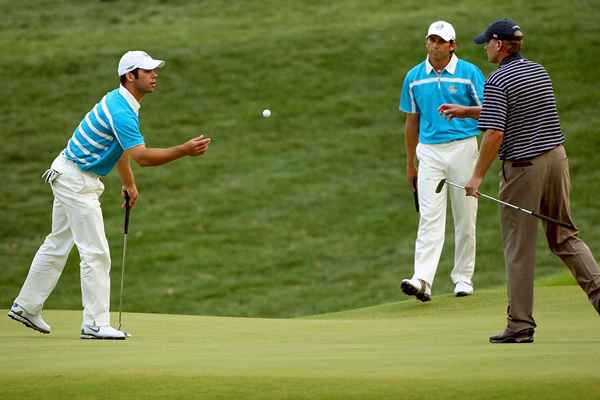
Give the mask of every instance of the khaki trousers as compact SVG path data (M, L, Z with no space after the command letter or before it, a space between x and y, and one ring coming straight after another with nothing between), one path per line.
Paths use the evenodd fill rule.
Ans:
M570 179L567 155L562 145L531 160L505 161L501 173L500 199L504 201L568 223L573 223L570 210ZM501 208L501 223L508 284L508 323L507 330L513 332L536 326L533 316L533 291L537 224L538 220L519 211L506 207ZM578 231L562 227L552 223L544 222L546 238L551 251L565 263L598 312L600 313L600 270L589 248L578 236Z

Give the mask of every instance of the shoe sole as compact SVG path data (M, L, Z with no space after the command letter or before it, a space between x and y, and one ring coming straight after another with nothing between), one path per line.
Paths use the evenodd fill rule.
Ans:
M124 340L127 338L125 337L113 337L97 336L86 334L81 334L80 337L80 339L85 340Z
M533 337L514 337L498 340L494 340L490 338L490 343L495 344L514 344L529 343L533 343L534 341Z
M473 294L472 292L459 292L455 293L455 296L458 297L464 297L469 296Z
M420 293L418 289L411 285L407 282L402 282L401 285L401 289L403 293L409 296L415 296L416 298L422 302L427 302L431 300L431 296L425 293Z
M15 313L11 310L10 312L9 310L8 317L9 317L14 320L21 323L27 327L39 332L43 334L50 334L50 331L48 331L39 327L32 322L28 319L22 316Z

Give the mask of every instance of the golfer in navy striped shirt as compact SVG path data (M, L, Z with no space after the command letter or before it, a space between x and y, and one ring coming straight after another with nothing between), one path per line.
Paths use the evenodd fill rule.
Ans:
M205 154L211 139L199 136L178 146L163 149L146 147L139 125L140 102L145 95L155 90L158 74L156 70L164 65L164 61L154 59L143 51L129 51L122 56L117 69L121 85L104 96L83 118L66 146L43 176L51 186L54 196L52 220L52 231L39 249L32 263L27 278L8 315L12 318L37 331L49 334L51 329L41 316L43 305L57 283L73 245L77 246L80 256L83 319L80 337L84 339L126 339L125 333L111 327L109 319L110 291L110 256L99 199L104 189L100 177L106 175L116 166L122 182L124 191L128 193L130 207L134 206L138 197L138 191L130 164L131 157L141 166L160 165L184 156L196 156Z
M570 180L567 158L563 143L565 139L561 129L551 80L544 67L520 56L523 34L519 26L512 20L504 19L492 23L486 31L475 39L476 44L484 44L489 61L498 65L498 69L487 78L484 91L484 102L482 108L445 105L441 111L448 116L464 116L479 117L479 128L485 131L480 150L480 155L472 177L465 186L467 195L478 197L478 191L487 171L497 155L502 161L500 196L501 200L573 225L570 207ZM491 343L532 343L536 325L533 315L533 289L537 224L537 219L526 216L511 208L503 207L501 211L501 224L508 281L508 309L507 328L500 334L489 338ZM600 313L600 270L589 248L578 236L578 231L544 221L546 237L550 248L568 267L596 310Z

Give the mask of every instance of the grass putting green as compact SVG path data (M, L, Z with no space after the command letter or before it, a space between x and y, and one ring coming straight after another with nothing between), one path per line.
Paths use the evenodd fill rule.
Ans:
M52 335L41 335L4 317L0 319L0 343L3 359L0 369L0 396L3 400L30 398L59 399L117 399L121 398L158 399L222 398L243 399L386 399L390 398L437 399L465 398L472 399L546 399L589 398L600 392L597 364L600 359L600 319L577 286L536 287L536 318L539 325L533 345L489 345L488 336L500 330L504 323L505 295L504 290L481 290L471 297L436 296L431 303L423 304L411 300L344 312L296 319L261 319L149 314L124 314L124 326L135 336L124 342L78 340L80 312L48 309L44 315L53 328Z

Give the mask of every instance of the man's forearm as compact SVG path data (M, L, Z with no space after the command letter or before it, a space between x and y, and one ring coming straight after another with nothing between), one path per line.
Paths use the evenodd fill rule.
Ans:
M419 123L418 119L412 116L408 116L405 125L405 142L406 156L407 166L414 166L416 159L416 149L418 142L418 135Z
M168 148L144 148L143 151L133 156L138 164L141 166L156 166L164 164L182 157L186 155L182 145L172 147Z
M468 106L470 107L466 107L466 117L469 118L477 119L478 120L480 118L481 106Z
M123 186L127 187L131 187L135 185L135 181L133 173L131 168L130 161L128 156L125 152L120 159L117 164L117 169Z

